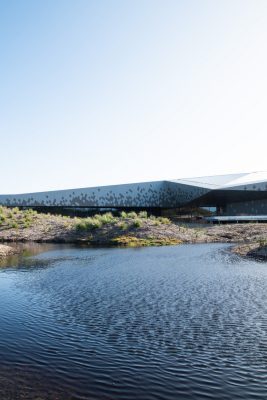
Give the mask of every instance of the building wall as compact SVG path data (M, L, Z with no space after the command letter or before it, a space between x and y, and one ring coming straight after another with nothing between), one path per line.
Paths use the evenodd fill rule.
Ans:
M236 203L232 203L227 205L225 211L225 215L234 215L232 216L239 215L267 215L267 200L254 200L252 201Z
M88 188L75 189L45 192L15 195L0 195L0 205L13 206L42 207L84 207L89 208L93 207L98 208L138 208L142 209L151 208L177 208L194 204L199 206L203 206L207 205L207 200L209 206L228 203L225 213L228 215L232 215L253 214L251 215L267 214L267 199L266 182L259 184L255 184L237 188L225 188L218 190L212 190L204 187L182 183L175 181L158 181L154 182L148 182ZM262 200L250 200L253 198L262 198ZM242 199L251 199L247 201L240 201ZM239 202L232 202L238 198Z
M0 204L8 206L30 206L53 207L57 206L68 207L101 207L116 208L130 207L149 208L153 207L168 208L178 207L188 202L206 192L206 189L164 181L151 182L108 186L90 188L67 190L56 191L16 195L0 195Z

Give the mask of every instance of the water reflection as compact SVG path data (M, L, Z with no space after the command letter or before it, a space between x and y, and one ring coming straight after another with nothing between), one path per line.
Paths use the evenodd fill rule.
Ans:
M30 266L34 266L35 260L31 259L26 257L31 257L37 255L41 253L50 251L61 248L59 245L46 243L44 244L33 242L28 242L26 243L7 243L8 246L15 248L17 254L4 258L0 259L0 268L4 268L8 267L13 268L20 268L24 265L28 264Z

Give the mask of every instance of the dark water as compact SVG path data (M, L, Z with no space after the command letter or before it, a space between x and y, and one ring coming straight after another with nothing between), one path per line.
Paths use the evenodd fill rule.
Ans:
M135 249L105 249L51 248L45 253L12 261L13 267L1 267L0 273L0 399L65 399L123 400L178 399L267 399L267 263L246 261L228 253L228 247L224 245L188 245L187 246Z

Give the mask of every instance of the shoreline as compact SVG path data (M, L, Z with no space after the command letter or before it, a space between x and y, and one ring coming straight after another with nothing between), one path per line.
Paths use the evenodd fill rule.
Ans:
M208 242L184 242L178 243L175 241L169 241L165 243L161 240L141 241L130 239L133 241L128 244L127 242L116 244L101 243L101 244L93 243L86 243L87 248L120 248L143 247L156 247L169 245L192 244L211 244L220 243L224 244L230 242L216 242L212 241ZM21 242L12 242L12 244L18 245L16 246L5 244L0 243L0 261L5 260L14 256L20 256L27 250L29 245L36 245L40 244L40 246L47 244L49 247L49 244L54 245L71 245L82 246L86 244L83 242L77 242L73 243L69 242ZM233 254L237 255L243 258L254 259L262 261L267 261L267 246L261 246L257 243L236 244L233 243L229 250ZM38 251L34 251L33 254L39 253L42 249ZM29 248L29 253L27 254L31 254L31 250Z
M34 255L44 251L46 251L41 248L32 252L31 245L38 245L43 246L47 243L47 246L52 245L57 245L62 246L66 245L83 246L85 243L78 242L74 243L58 242L49 243L45 242L12 242L18 246L13 246L8 244L4 244L0 243L0 262L6 260L15 256L20 256L24 254L26 249L28 255ZM267 261L267 246L261 246L257 243L236 244L232 243L234 244L229 248L229 252L238 256L245 258L257 260L262 261ZM142 241L129 244L125 243L112 245L108 244L85 244L89 248L120 248L143 247L156 247L168 245L193 244L212 244L219 243L224 244L230 242L190 242L178 243L169 241L166 245L161 241L154 240L149 243L143 242Z
M266 245L262 245L254 242L255 243L250 243L238 245L234 246L231 250L233 254L234 253L242 257L261 260L267 260L267 247Z
M28 243L81 244L89 246L128 247L158 246L201 243L233 243L232 252L241 256L267 258L266 242L267 234L267 224L261 223L233 224L218 225L186 224L178 223L167 218L150 216L144 211L139 213L131 212L121 212L120 216L115 216L110 213L84 218L72 218L59 215L42 214L32 210L20 210L16 208L11 209L0 207L0 252L0 259L19 252L7 243Z

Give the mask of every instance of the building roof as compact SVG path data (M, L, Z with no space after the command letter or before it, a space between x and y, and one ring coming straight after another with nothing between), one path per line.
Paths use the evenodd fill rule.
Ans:
M257 172L234 174L222 175L209 176L189 178L173 180L172 182L187 185L202 187L209 189L223 189L235 187L245 185L251 185L262 182L267 182L267 171L263 171Z

